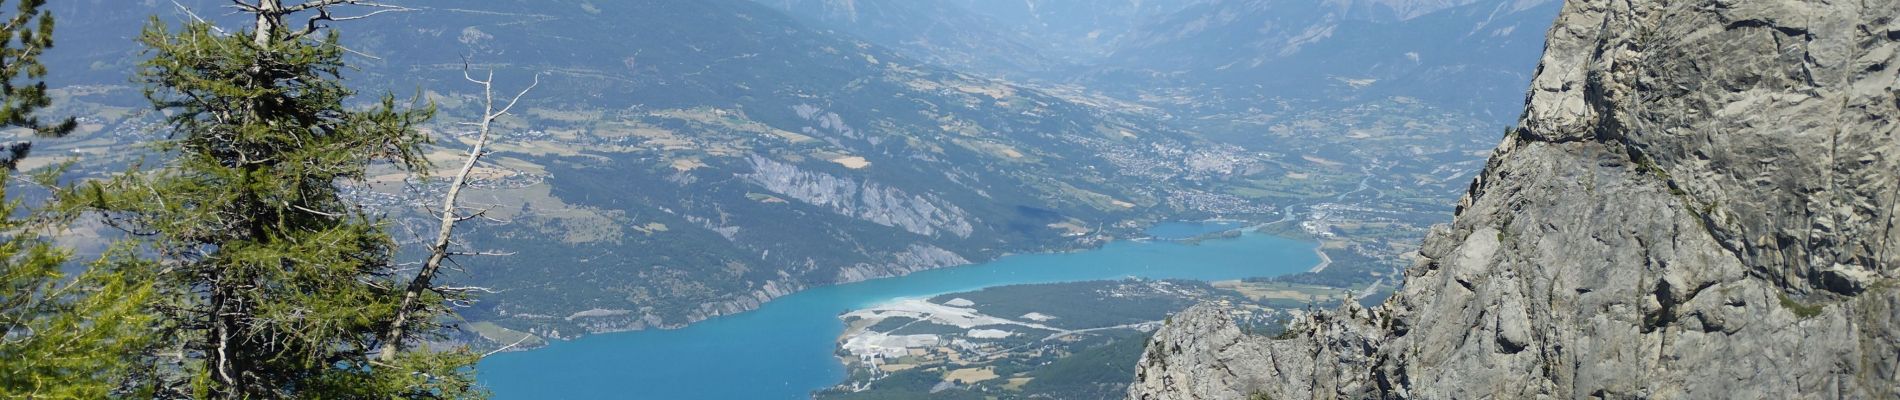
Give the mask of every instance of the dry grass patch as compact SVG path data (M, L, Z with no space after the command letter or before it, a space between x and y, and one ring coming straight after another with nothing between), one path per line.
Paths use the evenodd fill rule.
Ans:
M1342 166L1343 164L1339 162L1326 159L1311 155L1301 155L1302 159L1317 164L1335 167Z
M997 378L998 376L992 367L984 367L980 368L969 368L953 370L948 372L942 376L945 381L960 381L966 384L985 381Z
M669 165L678 172L686 172L701 168L708 166L697 159L688 159L679 159L673 160Z
M467 329L490 341L505 345L519 343L516 348L527 347L531 348L545 345L546 341L538 336L502 327L491 322L482 321L466 324Z
M1021 388L1035 378L1026 377L1022 378L1012 378L1007 380L1005 384L1000 386L1006 390L1019 391L1023 389Z
M885 372L897 372L916 368L919 366L915 364L903 364L883 364L878 366L879 369Z
M849 156L845 157L835 158L828 161L839 164L849 169L862 169L867 167L872 164L863 157L857 156Z

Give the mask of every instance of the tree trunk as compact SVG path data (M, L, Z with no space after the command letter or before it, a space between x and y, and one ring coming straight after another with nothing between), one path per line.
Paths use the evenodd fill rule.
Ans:
M283 8L280 0L260 0L256 6L253 42L261 48L268 48L276 32L281 28Z

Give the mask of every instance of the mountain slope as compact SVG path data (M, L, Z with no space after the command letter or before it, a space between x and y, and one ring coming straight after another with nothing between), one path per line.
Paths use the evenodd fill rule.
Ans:
M1057 68L1069 62L1059 57L1053 44L1040 41L1027 30L946 1L866 0L757 0L762 4L775 7L818 26L836 27L855 36L901 53L913 59L966 71L986 73L993 76L1017 76L1032 71L1045 71Z
M1542 32L1561 3L1547 0L1332 0L1323 2L1272 0L1123 1L1017 0L760 0L811 21L911 54L940 54L1011 58L1034 54L1057 63L1054 72L1005 67L976 69L990 74L1023 77L1047 91L1116 98L1155 110L1165 126L1257 154L1286 174L1249 174L1222 183L1222 192L1279 205L1290 212L1283 230L1327 238L1333 258L1358 260L1294 280L1357 287L1392 282L1431 223L1441 223L1498 138L1499 127L1511 123L1521 109L1523 92L1540 49ZM963 66L970 57L926 58L933 62Z
M1364 1L1215 0L1202 2L1162 18L1152 20L1126 35L1089 81L1167 82L1242 102L1272 97L1293 97L1337 103L1349 103L1392 96L1408 96L1479 113L1510 114L1520 106L1516 102L1540 42L1539 29L1547 25L1561 2L1542 0ZM1512 115L1493 115L1492 119L1505 120Z
M550 336L572 336L580 332L667 327L746 310L795 290L972 262L1005 254L1091 246L1159 219L1265 214L1271 207L1206 193L1209 184L1235 173L1265 168L1244 154L1155 126L1140 109L1107 108L924 65L871 44L806 27L775 10L741 0L657 1L508 0L465 4L443 1L408 2L413 11L337 23L350 49L367 55L347 77L360 88L422 94L444 110L433 129L454 140L478 105L461 76L464 59L480 70L494 68L503 87L527 85L533 72L543 81L506 125L467 199L489 209L490 220L464 231L471 249L515 254L469 259L457 283L495 290L462 314L473 320ZM137 52L128 39L148 13L183 19L168 0L129 4L92 0L63 3L63 15L89 15L60 26L77 33L62 44L62 62L88 73L62 79L94 85L70 95L68 107L98 115L98 128L59 145L94 154L149 135L151 116L137 111L136 91L122 84ZM394 218L399 238L427 221L413 218L440 185L384 170L356 193ZM193 1L198 15L218 19L217 1ZM459 156L453 143L429 155L444 165Z
M1218 307L1201 307L1178 316L1151 343L1129 396L1142 399L1305 398L1656 397L1893 398L1900 386L1900 230L1893 225L1900 204L1895 123L1900 121L1900 2L1872 1L1852 4L1789 2L1708 3L1653 1L1569 1L1552 32L1519 128L1503 142L1461 204L1456 221L1429 236L1402 289L1380 307L1319 314L1306 320L1285 340L1241 335Z
M1243 101L1284 97L1348 104L1392 96L1422 97L1438 104L1491 114L1513 114L1540 42L1540 31L1562 2L1543 0L1332 0L1323 2L1272 0L1112 1L1034 0L757 0L821 26L833 27L923 61L996 76L1021 77L1054 84L1073 83L1130 97L1164 96L1169 88L1210 99L1227 98ZM1513 115L1495 115L1492 119L1505 120Z
M1082 0L754 0L778 8L818 26L833 27L921 61L991 76L1063 81L1067 74L1101 62L1129 33L1157 16L1173 14L1200 1Z

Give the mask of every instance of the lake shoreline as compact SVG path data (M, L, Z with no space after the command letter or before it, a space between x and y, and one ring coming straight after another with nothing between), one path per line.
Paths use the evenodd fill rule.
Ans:
M678 329L619 332L560 341L538 349L497 354L480 362L478 379L500 398L628 398L628 392L613 389L629 387L643 388L634 398L800 398L844 380L845 372L834 353L838 339L845 329L837 314L896 298L931 296L1007 285L1115 280L1130 277L1211 281L1294 274L1305 271L1313 264L1312 241L1256 232L1233 239L1209 240L1195 246L1171 241L1114 241L1089 251L1015 255L988 262L920 271L909 275L810 288L766 302L755 310L716 317ZM640 368L640 360L666 360L669 368Z
M1014 256L1072 254L1098 250L1113 242L1141 242L1158 240L1168 242L1195 244L1202 240L1234 239L1234 236L1220 236L1229 232L1258 233L1257 225L1247 226L1248 220L1221 218L1210 218L1199 221L1179 221L1158 223L1142 228L1142 233L1170 226L1187 225L1217 226L1221 229L1183 237L1159 237L1153 234L1135 238L1106 240L1085 245L1053 248L1040 251L1020 253L1004 252L986 260L969 260L965 263L933 267L898 269L899 273L821 285L807 286L789 282L770 281L767 285L790 290L753 289L734 299L700 304L701 308L738 310L730 313L718 313L678 323L665 323L591 330L577 334L550 337L504 328L506 332L533 336L541 344L532 346L514 346L514 340L504 341L482 335L480 337L488 342L476 348L489 347L501 353L528 352L565 342L601 335L658 330L679 330L722 318L736 316L754 311L779 298L818 288L905 277L922 272L985 264ZM1266 233L1265 234L1290 240L1307 240L1302 238Z
M1325 253L1324 250L1325 243L1321 241L1313 248L1313 252L1319 257L1320 262L1309 270L1308 273L1318 273L1324 271L1332 262L1330 256Z

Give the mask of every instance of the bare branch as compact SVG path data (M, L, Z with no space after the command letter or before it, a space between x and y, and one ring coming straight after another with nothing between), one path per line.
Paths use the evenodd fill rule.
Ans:
M457 218L455 222L460 222L484 217L488 210L484 209L468 215Z
M378 2L361 0L311 0L287 6L283 5L284 0L258 0L254 2L247 2L243 0L232 0L234 7L246 14L251 14L255 19L253 43L260 47L268 47L277 41L294 41L324 29L323 21L343 21L361 19L389 12L413 10L405 7ZM333 14L331 7L344 5L370 8L374 10L361 15L339 17ZM294 30L285 25L285 18L305 12L314 10L316 14L307 17L303 28Z
M539 73L536 73L533 77L532 83L526 88L516 94L503 109L494 114L493 117L498 117L502 115L508 114L511 109L518 103L520 99L536 87L539 85Z
M257 13L263 10L256 5L247 3L242 0L232 0L234 7L245 13Z
M395 7L390 5L358 0L313 0L303 3L282 8L282 14L292 14L303 11L318 8L325 8L336 5L354 5L378 7Z
M439 288L432 288L437 292L456 292L456 294L460 294L460 292L485 292L485 294L501 294L490 288L483 288L483 286L439 286Z
M381 14L392 12L412 11L414 9L390 6L394 8L387 8L373 11L363 15L342 17L334 17L331 21L347 21L367 18Z
M464 76L466 80L483 86L485 90L492 84L492 69L488 80L475 80L470 74L471 68L465 56L464 61Z
M321 29L320 22L333 19L327 8L318 8L318 13L312 16L307 20L306 27L303 31L289 35L289 39L296 39L313 33Z
M524 334L520 339L508 345L483 354L481 358L485 358L510 349L524 342L533 337L534 336Z
M207 21L198 15L189 8L180 3L176 0L170 0L175 7L184 13L195 22L200 23L204 23ZM223 29L215 25L209 25L211 29L220 34L226 33Z
M343 216L342 214L319 211L307 208L300 205L290 205L294 208L302 211L320 215L334 218Z
M432 280L445 263L457 264L452 255L509 255L513 253L463 253L450 251L455 226L462 221L483 215L485 211L477 212L468 217L457 216L457 202L462 189L468 185L468 178L483 156L491 135L492 122L538 84L538 74L536 74L535 83L517 94L501 112L496 112L493 91L493 70L489 71L486 80L474 80L465 59L464 78L483 87L484 109L476 134L475 142L468 151L465 162L451 180L440 209L438 233L429 247L430 255L408 286L392 323L383 336L383 346L378 357L384 361L392 360L400 350L408 321L419 308L418 302L423 291L446 290L433 285ZM345 0L319 0L324 1L349 1Z
M366 53L362 52L332 43L326 43L326 45L331 46L349 53L375 60L383 60L382 58Z
M325 21L346 21L362 19L385 13L394 12L413 11L413 9L394 5L346 0L328 0L330 1L306 3L304 5L317 4L312 7L298 8L303 5L286 8L282 15L288 15L314 8L318 13L307 18L305 30L290 35L289 39L297 39L314 33L324 28L319 23ZM376 8L378 9L362 15L337 17L331 13L329 6L343 4Z
M511 256L517 254L514 252L450 252L449 255L454 256Z

